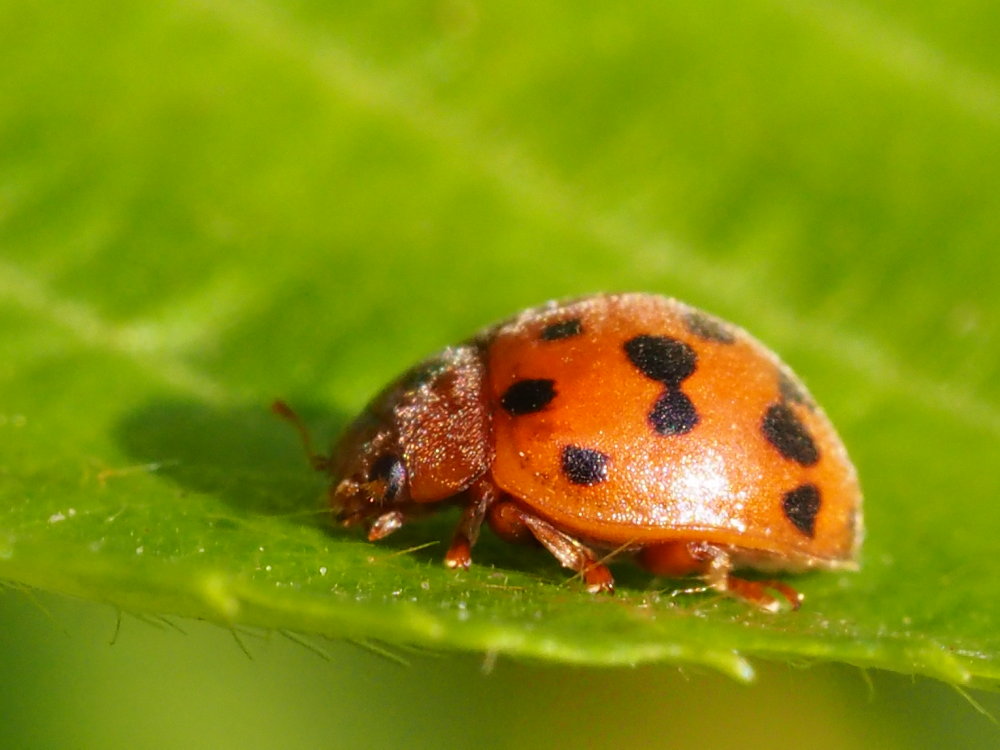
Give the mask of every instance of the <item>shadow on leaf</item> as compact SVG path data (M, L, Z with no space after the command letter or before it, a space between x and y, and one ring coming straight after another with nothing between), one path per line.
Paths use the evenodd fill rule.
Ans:
M239 516L282 516L295 523L316 526L347 542L364 540L361 529L341 530L334 524L325 495L330 478L311 469L295 431L271 412L267 403L220 408L189 400L156 400L138 408L121 421L116 431L121 446L137 463L158 465L157 475L167 477L185 491L215 495L235 510ZM399 550L415 549L409 553L420 560L440 562L458 516L455 509L451 508L407 526L379 543L380 547ZM347 424L349 416L295 398L295 409L309 427L317 449L324 452ZM441 542L430 546L423 545L434 540Z
M323 477L310 469L297 437L291 429L271 413L266 403L221 408L184 400L157 400L132 411L117 427L117 438L126 452L138 462L158 464L158 474L168 477L186 490L216 495L242 514L285 515L299 516L307 524L325 524L327 520L323 493L326 484ZM317 446L325 446L344 427L346 415L307 405L301 408L302 416L314 429Z

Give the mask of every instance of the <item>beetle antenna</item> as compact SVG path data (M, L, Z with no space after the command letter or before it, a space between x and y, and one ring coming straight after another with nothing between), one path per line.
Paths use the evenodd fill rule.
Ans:
M308 429L297 413L286 403L279 399L272 401L271 408L272 412L292 425L299 435L308 459L313 468L318 471L325 471L328 467L328 458L318 453L314 449Z

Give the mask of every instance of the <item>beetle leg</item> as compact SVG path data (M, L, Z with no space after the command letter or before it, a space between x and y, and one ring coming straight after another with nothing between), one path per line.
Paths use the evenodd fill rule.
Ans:
M471 564L471 550L477 541L482 524L490 507L499 495L494 484L486 479L480 479L467 490L467 501L463 508L459 523L456 529L450 546L443 561L447 567L465 569Z
M763 580L759 581L740 578L731 574L732 562L728 553L723 549L706 544L701 550L710 555L706 572L709 585L719 591L743 600L769 612L778 612L781 608L780 601L768 593L768 588L781 594L793 610L798 609L804 597L795 589L780 580Z
M706 564L706 559L703 553L699 551L698 547L683 541L672 541L653 544L649 544L641 548L636 555L637 562L644 568L655 575L673 578L677 578L704 571Z
M544 520L525 511L511 501L502 501L494 504L490 509L490 525L503 538L520 540L527 536L526 531L545 547L564 567L574 570L583 578L587 590L592 593L605 592L611 593L614 589L614 580L609 570L588 547Z

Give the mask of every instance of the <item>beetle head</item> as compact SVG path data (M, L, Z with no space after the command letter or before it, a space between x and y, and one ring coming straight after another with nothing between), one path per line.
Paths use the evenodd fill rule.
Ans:
M391 426L370 412L366 412L349 429L332 452L330 470L333 480L330 490L330 501L338 522L346 526L360 524L381 514L394 505L409 502L409 477L403 457Z

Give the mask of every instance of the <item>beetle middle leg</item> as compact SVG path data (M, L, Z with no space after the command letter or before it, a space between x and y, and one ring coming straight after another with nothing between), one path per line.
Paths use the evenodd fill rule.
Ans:
M548 522L522 509L512 501L505 500L494 503L489 510L489 521L491 526L501 537L513 541L520 541L532 537L536 539L565 567L573 570L580 574L588 591L592 593L605 592L611 593L614 589L614 579L609 569L599 561L595 553L585 545L558 529Z

